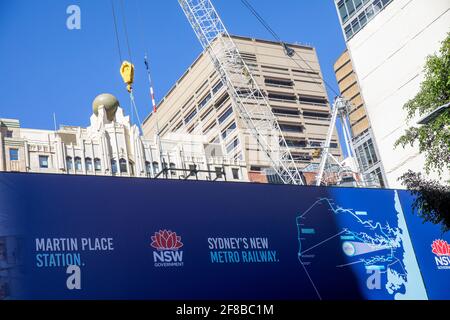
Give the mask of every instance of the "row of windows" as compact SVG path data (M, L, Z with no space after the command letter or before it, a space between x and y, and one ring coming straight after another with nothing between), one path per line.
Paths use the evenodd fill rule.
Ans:
M301 126L296 125L280 124L280 128L281 130L286 132L301 133L303 132L303 127Z
M237 127L235 122L233 122L229 127L222 132L222 137L224 140L228 136L235 131L236 127Z
M212 89L212 93L210 92L204 97L202 99L198 104L198 106L193 109L191 113L189 113L189 115L184 118L184 123L187 124L192 121L193 118L197 115L198 111L199 111L205 107L211 100L213 95L215 95L223 86L223 85L222 81L219 81ZM180 127L182 125L181 121L175 130L176 130Z
M338 8L342 23L344 24L345 22L349 20L349 18L353 16L362 5L365 4L371 0L341 0L338 4Z
M72 157L68 156L66 160L67 171L73 170L75 163L75 171L82 171L82 159L79 157L74 157L74 163ZM111 163L112 173L117 174L119 169L121 173L128 173L127 161L122 158L119 161L119 167L117 167L117 161L112 158ZM86 158L85 161L86 170L91 173L94 169L96 172L101 171L101 161L99 158L95 158L93 162L91 158ZM159 163L155 161L156 162L151 163L147 161L145 163L147 176L150 176L152 168L155 175L159 173ZM49 156L39 155L39 164L40 168L49 168ZM10 159L14 161L18 160L18 149L10 148ZM231 151L237 147L240 141L237 138L227 146L227 150ZM239 169L232 168L233 179L239 179ZM169 163L169 169L175 169L176 167L175 163ZM176 174L176 170L170 170L170 175L175 176ZM163 168L167 169L167 163L163 161ZM196 170L196 166L193 164L191 170Z
M233 141L226 146L227 153L230 153L236 149L239 145L239 139L237 138L236 137Z
M364 10L357 16L346 26L344 30L347 41L355 34L359 31L372 19L388 4L393 0L376 0Z
M365 142L360 146L356 148L356 153L358 161L364 172L370 168L375 164L378 162L377 153L376 155L375 149L373 145L372 139L369 139L369 140Z
M265 84L270 86L285 87L293 87L294 84L292 80L281 79L269 78L265 78Z
M219 124L221 124L228 119L231 115L233 111L231 106L218 118Z
M82 171L82 159L79 157L75 157L73 162L73 158L69 156L67 157L66 158L66 163L67 171L71 171L75 168L76 171ZM85 165L86 169L88 172L92 172L93 170L98 171L96 172L101 171L101 160L97 158L94 159L94 161L90 158L89 157L85 159Z

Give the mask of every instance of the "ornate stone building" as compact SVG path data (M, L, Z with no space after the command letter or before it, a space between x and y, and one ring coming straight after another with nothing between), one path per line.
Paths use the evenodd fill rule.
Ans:
M19 120L0 119L0 171L71 174L152 178L160 178L215 180L248 181L245 161L230 159L221 155L219 148L213 144L207 144L203 135L177 134L166 135L162 140L155 136L151 139L144 139L136 125L131 124L129 116L125 116L116 98L109 94L102 94L93 101L93 113L90 119L90 126L86 128L71 126L62 126L56 131L29 129L21 128Z

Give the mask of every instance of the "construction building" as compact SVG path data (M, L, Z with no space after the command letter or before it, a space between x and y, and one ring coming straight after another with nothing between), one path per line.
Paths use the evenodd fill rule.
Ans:
M295 56L289 57L281 43L236 36L231 36L270 105L272 111L277 118L282 132L296 164L300 170L313 163L317 165L320 161L320 153L315 148L323 147L330 122L330 108L316 52L313 47L294 44L287 45L302 57ZM221 152L228 157L237 161L245 161L250 181L270 182L270 162L235 111L226 89L221 80L208 54L204 52L194 62L159 103L157 111L146 118L143 125L144 136L148 138L158 133L163 138L172 133L204 135L208 143L221 145ZM332 138L331 151L334 156L341 159L341 151L336 131ZM311 173L306 179L308 183L314 180L315 176Z
M367 114L356 75L353 69L353 65L348 51L346 50L337 60L334 65L334 69L336 76L340 92L343 97L350 102L351 106L349 116L349 122L351 130L352 138L357 160L367 186L386 188L384 170L379 155L378 149L376 144Z
M137 126L131 124L129 116L125 116L116 98L109 94L101 94L93 101L93 113L90 119L91 126L85 128L74 126L61 126L57 131L20 128L20 120L8 119L0 119L0 171L70 174L128 177L186 179L229 181L248 181L246 164L243 160L224 157L218 151L215 156L207 155L206 149L213 153L218 147L205 141L204 136L172 133L159 140L156 136L147 139L143 138Z
M393 189L403 187L398 178L408 171L423 172L425 160L425 155L420 153L418 145L402 147L394 145L398 138L404 134L406 129L417 125L418 117L407 123L407 113L402 107L419 92L421 83L424 79L424 68L427 56L438 52L449 31L450 21L450 1L446 0L334 0L351 60L360 88L360 92L365 105L371 128L385 172L386 184ZM447 171L442 176L435 173L426 176L443 181L449 180L450 175Z

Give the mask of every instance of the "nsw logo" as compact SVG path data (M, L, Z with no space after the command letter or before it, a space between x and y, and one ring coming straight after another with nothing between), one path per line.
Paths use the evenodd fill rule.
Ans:
M155 267L179 267L183 266L183 251L179 249L183 248L183 243L181 241L181 237L176 234L178 233L168 230L160 230L150 237L152 241L151 245L155 250L153 254L154 263Z
M432 248L432 254L433 252L436 256L435 257L435 261L438 269L450 269L450 243L449 245L446 241L439 239L433 242L431 246Z

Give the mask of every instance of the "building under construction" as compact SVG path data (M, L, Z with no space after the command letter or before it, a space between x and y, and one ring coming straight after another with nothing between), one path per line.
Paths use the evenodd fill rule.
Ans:
M319 164L321 153L316 150L324 145L330 122L330 108L316 51L313 47L303 45L289 44L289 48L298 55L288 56L283 46L277 42L235 36L231 37L238 48L241 56L270 105L272 111L276 118L296 166L301 170L313 163ZM175 84L158 105L158 112L147 117L143 124L144 136L148 138L153 137L158 133L163 137L173 132L204 135L208 143L221 145L221 150L213 149L212 152L219 152L228 158L246 161L250 181L261 182L273 182L268 158L232 104L228 91L207 52L203 52ZM337 158L341 159L341 151L336 132L334 132L331 144L331 153ZM315 173L303 173L307 183L311 183L315 178ZM251 89L250 85L240 90Z

